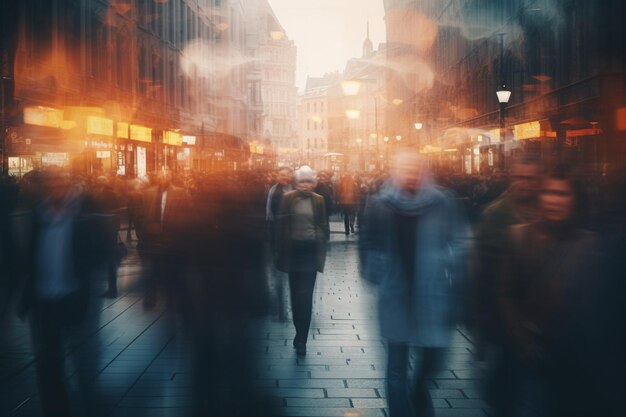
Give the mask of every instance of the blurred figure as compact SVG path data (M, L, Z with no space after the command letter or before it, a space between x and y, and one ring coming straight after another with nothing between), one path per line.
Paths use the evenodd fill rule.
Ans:
M136 230L139 241L138 251L147 264L145 307L151 310L156 304L159 291L166 299L167 304L174 302L178 297L180 277L184 274L185 257L189 255L191 242L189 238L195 219L195 214L191 198L185 189L173 185L171 172L166 168L158 172L156 179L156 185L145 190L142 201L135 218Z
M351 175L345 173L340 180L338 188L339 200L344 219L345 234L349 236L350 232L355 233L354 225L360 196L359 186Z
M317 271L323 272L326 254L326 246L328 226L323 197L313 192L316 181L315 173L309 166L304 166L295 172L296 189L284 195L277 219L276 230L277 258L276 264L278 269L289 274L292 313L296 334L293 342L297 355L305 355L312 313L312 301Z
M541 169L538 162L528 156L514 161L510 173L511 183L509 189L485 209L476 231L476 241L473 277L473 291L472 302L475 318L475 333L477 338L479 358L487 360L486 393L487 401L492 403L496 417L507 417L511 415L510 409L515 389L511 384L512 361L511 352L507 351L504 341L505 332L497 303L498 298L496 292L502 278L502 261L505 255L508 226L536 221L539 213L537 202L541 181Z
M19 310L20 315L29 314L37 362L37 376L43 411L46 416L71 416L70 402L66 387L63 368L66 343L77 337L86 320L90 297L90 278L95 269L106 260L106 232L95 200L70 183L69 174L59 168L50 168L44 172L43 187L44 193L34 206L32 232L25 261L25 276L23 296ZM80 356L77 365L80 389L83 403L97 409L87 391L95 375L89 375L85 370L95 365L92 361L98 361L95 356L86 357Z
M108 298L116 298L118 294L117 284L119 260L117 256L117 251L118 235L120 227L120 218L119 213L120 205L118 195L111 186L107 177L103 176L99 176L96 181L95 188L95 197L99 207L105 217L106 230L107 234L107 251L109 258L106 262L108 288L101 296Z
M15 235L11 216L15 208L19 191L19 187L11 177L0 177L0 323L1 323L15 288L15 268L17 267L16 258L17 253L14 239Z
M381 333L387 340L388 354L387 377L389 411L391 417L434 416L434 408L426 382L439 365L443 349L450 346L454 326L453 307L453 289L462 276L468 228L459 207L447 191L434 185L426 168L426 161L414 149L403 149L394 158L391 178L376 195L371 196L365 211L365 220L359 240L362 272L365 279L379 284L379 314ZM416 362L413 368L408 365L411 352L416 353Z
M332 183L332 171L320 171L318 174L318 180L314 192L320 195L324 198L327 221L328 226L330 224L329 219L334 209L333 203L335 196L334 187ZM330 238L330 227L327 231L328 238Z
M274 415L268 409L268 404L253 384L257 367L255 363L253 349L261 328L256 320L264 315L267 309L267 290L265 286L263 263L263 244L265 236L265 204L262 180L241 172L238 179L228 180L209 178L196 196L196 205L204 215L193 230L196 238L194 263L199 270L191 275L188 291L189 308L185 317L185 323L190 332L193 344L193 417L212 416L245 417Z
M503 321L507 345L514 355L514 372L508 375L513 384L514 396L509 415L538 416L575 416L606 415L607 402L599 401L600 396L596 386L593 349L579 346L587 334L584 323L595 307L587 308L592 301L599 276L596 235L580 228L581 220L584 216L582 187L568 177L565 171L559 170L543 178L539 198L540 218L534 222L510 227L503 274L497 286L499 314ZM597 347L597 340L589 340L584 343Z
M268 260L269 276L270 285L274 299L273 303L276 307L278 319L284 321L286 317L286 310L284 300L284 295L285 279L284 273L275 269L273 260L276 256L276 245L275 238L276 220L283 196L286 193L293 190L293 172L291 168L287 167L280 167L276 174L275 182L268 190L266 201L266 213L267 229L269 252Z

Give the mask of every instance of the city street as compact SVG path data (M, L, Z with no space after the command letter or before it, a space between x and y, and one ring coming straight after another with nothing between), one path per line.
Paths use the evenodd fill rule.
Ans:
M283 416L386 416L385 367L385 347L378 334L374 290L358 276L357 242L355 235L344 236L340 222L333 222L330 249L324 274L318 274L313 311L313 317L306 358L297 358L291 343L294 335L293 324L272 318L264 321L262 335L254 347L259 356L256 384L270 391ZM141 268L136 253L132 251L121 267L119 279L121 296L113 300L98 298L100 313L98 322L72 349L86 352L95 371L96 390L101 396L102 409L110 416L184 416L191 401L189 367L185 360L186 343L180 332L175 332L170 315L162 310L144 311L141 291L138 284ZM0 350L0 400L2 416L40 416L31 344L27 325L11 314L3 320ZM472 417L487 416L487 406L480 399L479 383L472 357L473 344L457 329L454 346L447 351L447 363L430 383L437 417ZM77 374L70 365L67 370L73 391L69 397L78 399Z

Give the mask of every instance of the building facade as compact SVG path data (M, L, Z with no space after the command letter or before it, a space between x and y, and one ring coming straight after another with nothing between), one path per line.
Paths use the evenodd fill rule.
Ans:
M255 139L264 153L268 150L275 155L275 163L282 165L292 165L297 155L297 141L296 108L297 90L295 85L296 57L297 52L294 42L289 39L284 29L275 15L267 0L246 0L246 8L250 11L246 25L248 33L247 38L248 55L250 59L248 77L248 96L251 107L249 115L250 133Z
M174 0L163 2L148 0L122 1L29 0L17 3L14 48L3 46L4 55L10 57L11 93L2 95L4 170L19 175L31 169L51 164L71 166L73 170L90 173L115 173L128 176L140 176L165 166L175 169L199 169L245 162L247 157L239 145L234 151L224 149L224 141L213 139L220 135L228 135L245 140L247 135L246 74L244 68L245 44L245 9L243 0Z
M492 2L482 0L438 2L431 0L385 0L388 44L387 98L402 103L388 112L390 124L398 130L397 134L409 134L412 125L418 121L423 124L420 146L439 153L438 159L454 171L472 174L506 168L510 155L527 150L537 153L548 164L565 162L604 172L624 156L624 123L626 58L623 50L625 7L622 1L592 2L573 0L512 0ZM504 84L511 92L510 101L500 110L496 92ZM416 27L416 38L396 29L401 25ZM405 66L407 61L420 62L419 66Z

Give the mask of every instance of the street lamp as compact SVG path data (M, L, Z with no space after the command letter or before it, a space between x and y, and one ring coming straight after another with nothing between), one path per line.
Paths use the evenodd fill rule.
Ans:
M400 135L398 135L395 137L398 142L402 140L402 136Z
M423 126L423 124L419 122L416 122L414 125L415 129L417 130L421 130Z
M360 116L360 110L352 109L348 109L350 110L346 110L345 113L347 118L353 120L358 119Z
M354 96L358 95L360 88L361 84L359 81L355 80L349 80L341 82L341 85L344 95L349 96Z
M504 168L504 151L503 149L506 138L505 121L505 116L506 104L508 103L511 96L511 90L507 88L505 84L503 83L496 92L499 104L499 112L500 142L499 146L500 152L500 159L499 164L500 168Z

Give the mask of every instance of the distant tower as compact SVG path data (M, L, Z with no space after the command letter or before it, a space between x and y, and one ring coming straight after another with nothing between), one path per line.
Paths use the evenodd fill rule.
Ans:
M369 36L369 20L367 23L367 29L366 38L363 44L363 54L362 58L368 58L373 55L373 44L370 39Z

